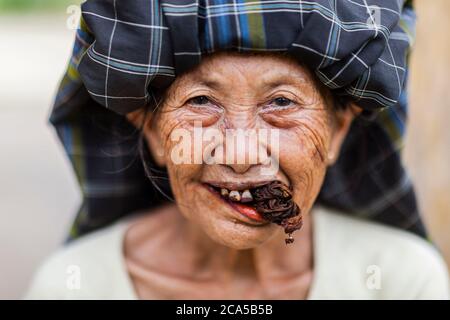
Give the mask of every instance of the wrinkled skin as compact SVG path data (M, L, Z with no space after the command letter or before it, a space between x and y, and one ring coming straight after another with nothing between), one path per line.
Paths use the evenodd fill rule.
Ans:
M327 167L335 161L354 114L353 107L336 113L331 96L318 85L311 73L291 58L275 55L242 55L230 53L219 53L204 59L198 67L178 77L168 90L159 110L146 119L142 110L132 113L128 119L137 125L144 123L144 133L150 148L158 164L167 168L176 203L158 210L158 214L144 215L131 226L125 238L125 252L128 269L139 297L147 298L305 298L311 284L313 266L310 211L320 190ZM201 121L203 127L216 128L222 131L226 129L280 129L279 170L271 176L260 176L261 164L174 164L170 155L176 143L169 138L174 129L181 128L193 131L195 121ZM289 246L285 245L283 228L273 223L254 224L210 192L202 183L216 182L241 183L278 180L291 187L293 199L302 211L304 227L296 233L296 242ZM270 154L270 142L265 147Z

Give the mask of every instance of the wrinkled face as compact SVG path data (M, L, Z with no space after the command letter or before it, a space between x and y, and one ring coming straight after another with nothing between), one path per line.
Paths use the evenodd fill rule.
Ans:
M238 210L221 196L220 192L229 193L236 190L242 197L243 191L266 181L279 180L291 187L294 199L305 216L310 210L320 190L331 154L336 155L348 126L345 121L339 121L328 97L306 69L286 56L264 55L250 55L220 53L208 57L195 69L177 78L168 90L164 101L152 122L145 125L144 130L152 151L159 162L167 167L173 192L180 210L185 217L202 228L212 239L230 247L244 249L260 245L282 229L277 225L261 221ZM239 128L255 139L234 140L236 145L231 148L232 142L226 138L232 136ZM222 139L218 139L216 133L223 133ZM203 136L209 130L215 134Z

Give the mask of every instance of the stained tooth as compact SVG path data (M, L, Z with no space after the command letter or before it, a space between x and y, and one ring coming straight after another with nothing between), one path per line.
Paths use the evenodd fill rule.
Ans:
M241 202L249 202L253 201L253 198L249 190L247 189L248 190L244 190L242 194Z
M234 190L229 193L229 198L230 200L238 202L241 201L241 193L240 195L239 191L234 191Z
M223 188L221 190L221 195L224 197L228 197L229 193L229 191L227 189Z

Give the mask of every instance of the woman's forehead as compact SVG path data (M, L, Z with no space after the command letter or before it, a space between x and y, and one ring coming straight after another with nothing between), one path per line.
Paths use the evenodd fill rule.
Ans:
M249 54L226 52L212 55L207 57L194 69L186 73L179 78L178 84L185 86L202 86L217 90L225 89L234 83L234 85L247 83L264 90L269 90L282 85L304 85L312 82L311 73L298 62L287 56L271 54Z

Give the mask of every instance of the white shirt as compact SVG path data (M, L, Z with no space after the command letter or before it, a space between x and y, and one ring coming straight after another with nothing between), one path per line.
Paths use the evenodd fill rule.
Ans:
M313 233L314 277L307 299L449 299L449 282L446 264L434 247L423 239L408 232L342 214L317 206L311 212L313 220ZM114 225L86 236L62 248L45 261L36 273L25 299L138 299L126 268L123 250L124 236L129 224L129 220L123 220Z

